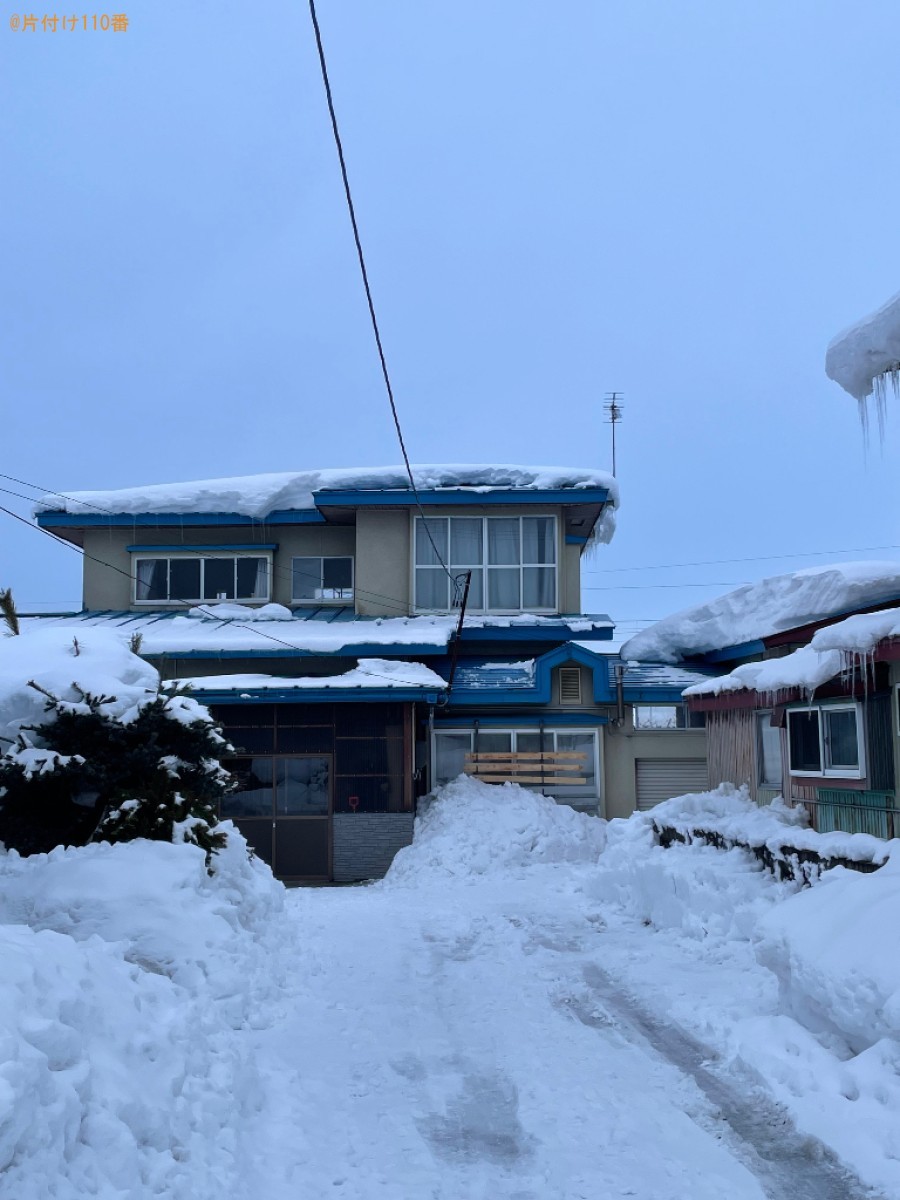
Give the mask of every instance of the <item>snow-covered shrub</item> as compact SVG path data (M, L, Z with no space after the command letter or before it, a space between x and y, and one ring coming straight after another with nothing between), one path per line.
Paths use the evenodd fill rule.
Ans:
M209 854L224 846L224 834L217 828L216 804L228 787L229 777L217 760L227 744L204 708L182 693L167 695L161 692L158 675L108 632L90 630L84 640L41 634L0 640L0 717L5 723L5 751L0 759L0 841L24 854L46 851L59 844L82 845L91 840L128 841L137 838L192 842ZM42 704L42 719L36 721L35 702Z

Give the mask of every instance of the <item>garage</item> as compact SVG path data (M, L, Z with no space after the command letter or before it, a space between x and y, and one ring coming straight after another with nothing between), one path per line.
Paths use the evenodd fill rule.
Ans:
M659 758L655 759L637 759L635 763L637 809L643 811L652 808L659 803L672 797L684 794L705 791L708 787L708 773L706 758Z

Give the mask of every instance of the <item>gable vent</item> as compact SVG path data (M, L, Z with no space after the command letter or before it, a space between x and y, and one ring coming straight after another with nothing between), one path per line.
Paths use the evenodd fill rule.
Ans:
M560 704L582 704L581 671L579 667L563 667L559 669L560 692Z

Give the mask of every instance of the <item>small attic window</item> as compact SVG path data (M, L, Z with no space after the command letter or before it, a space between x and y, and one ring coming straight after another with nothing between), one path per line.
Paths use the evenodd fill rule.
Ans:
M582 703L581 671L579 667L560 667L559 672L559 685L560 703L577 705Z

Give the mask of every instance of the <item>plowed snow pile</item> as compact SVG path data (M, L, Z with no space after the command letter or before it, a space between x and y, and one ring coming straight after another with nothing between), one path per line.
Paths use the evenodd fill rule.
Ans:
M498 873L517 873L535 864L583 863L596 861L605 846L605 822L514 784L488 785L461 775L418 810L413 844L398 853L383 886L408 885L437 875L462 879Z
M207 874L203 852L194 846L141 841L117 845L99 844L29 857L0 853L0 1198L7 1200L44 1196L58 1200L158 1196L182 1200L232 1197L242 1116L259 1101L255 1064L234 1031L270 1017L279 992L276 948L291 944L291 930L282 913L283 890L263 865L249 859L243 839L232 829L228 848L214 859L214 875Z

